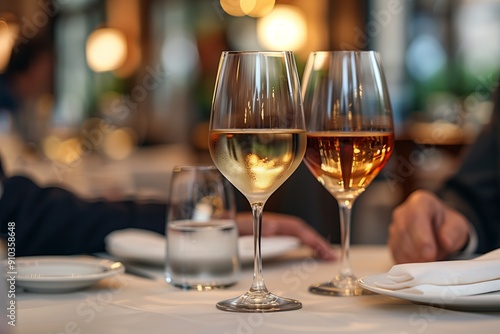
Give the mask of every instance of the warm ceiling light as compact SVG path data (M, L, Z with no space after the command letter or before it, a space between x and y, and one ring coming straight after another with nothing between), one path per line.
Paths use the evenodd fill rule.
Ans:
M94 31L88 38L86 46L86 55L88 64L91 69L96 72L112 71L120 68L126 60L127 52L127 45L125 36L120 30L111 28L102 28Z
M275 0L240 0L240 5L243 12L249 16L256 17L261 17L266 15L273 10L275 4Z
M241 7L240 0L220 0L220 4L223 10L228 14L232 16L237 16L237 17L241 16L245 16L245 12L243 11Z
M288 5L278 5L267 15L259 19L257 23L257 32L259 41L264 48L271 50L286 50L295 51L299 49L305 44L307 36L307 26L305 18L301 11L297 7Z

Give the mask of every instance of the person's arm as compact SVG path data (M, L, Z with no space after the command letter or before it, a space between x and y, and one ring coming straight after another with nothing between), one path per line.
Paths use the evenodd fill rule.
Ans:
M414 193L402 204L395 209L389 231L388 245L396 262L417 262L441 260L464 251L471 253L482 253L500 247L500 140L500 95L496 95L497 99L490 124L484 128L474 144L470 147L459 169L443 186L436 194L421 190Z
M464 215L473 227L477 237L477 247L474 252L483 253L500 247L500 147L500 101L497 101L491 123L484 129L474 144L470 148L457 173L450 178L438 193L439 197L449 206Z
M8 231L9 222L13 222L15 226L17 256L38 255L57 255L101 252L105 250L104 238L114 230L132 227L146 229L165 234L166 204L140 203L132 201L122 202L96 201L92 202L83 200L67 190L55 187L42 188L27 178L18 176L6 179L0 170L0 184L3 184L4 192L0 199L0 232L4 234ZM303 221L297 217L281 214L265 213L263 235L295 235L314 250L316 257L326 260L331 260L335 257L327 241ZM236 217L241 234L252 234L251 213L239 213Z
M42 188L27 178L19 176L3 179L3 194L0 200L0 230L3 235L7 231L8 222L15 224L16 246L16 256L39 255L56 255L100 252L105 250L104 237L114 230L131 227L142 228L164 233L166 208L166 204L149 204L132 202L86 201L63 189L54 187Z
M461 167L454 176L450 178L436 194L423 190L419 190L410 195L406 200L393 211L392 220L389 230L388 244L396 263L433 261L446 259L464 250L470 253L485 252L497 247L500 239L500 222L498 214L498 201L500 197L498 190L498 174L495 149L497 149L496 137L493 130L493 126L488 126L471 148ZM477 248L472 244L468 241L476 242Z

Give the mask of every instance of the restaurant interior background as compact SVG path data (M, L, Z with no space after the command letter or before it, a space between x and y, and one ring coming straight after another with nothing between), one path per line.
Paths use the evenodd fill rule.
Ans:
M0 6L0 151L7 172L28 174L40 184L63 186L87 198L104 197L115 199L130 197L165 200L171 170L174 165L210 162L207 147L207 122L218 61L222 50L291 50L295 52L300 76L309 52L316 50L371 49L381 52L395 116L397 145L390 162L364 194L355 202L352 243L385 243L391 210L416 188L433 189L455 169L462 154L488 120L500 62L500 1L488 0L349 0L275 0L1 0ZM337 205L333 199L302 165L297 172L272 196L265 209L300 215L334 242L338 240Z

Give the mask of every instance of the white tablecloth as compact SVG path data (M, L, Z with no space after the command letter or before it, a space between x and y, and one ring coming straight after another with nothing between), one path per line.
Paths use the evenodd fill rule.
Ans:
M372 295L357 297L336 297L313 295L307 289L309 285L330 279L336 271L337 263L319 262L309 257L307 251L301 250L279 260L264 263L264 276L268 289L275 293L300 300L304 304L301 310L272 313L235 313L220 311L214 306L217 301L239 295L249 288L252 276L252 268L244 268L239 284L225 290L201 292L180 290L168 285L160 279L152 280L132 276L127 274L102 281L98 285L86 290L63 294L42 294L23 292L17 293L17 321L14 333L104 333L108 334L145 333L235 333L239 334L266 333L490 333L498 333L500 329L500 312L461 312L414 304L408 301L380 295ZM388 271L392 265L387 249L381 246L356 246L351 251L351 258L354 270L359 277ZM150 271L160 276L161 267Z

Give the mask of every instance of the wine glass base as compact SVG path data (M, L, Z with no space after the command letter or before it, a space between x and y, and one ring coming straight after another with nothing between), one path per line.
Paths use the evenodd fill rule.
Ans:
M373 294L373 293L369 291L364 289L356 283L347 285L340 285L331 281L329 282L321 283L313 285L309 287L309 292L316 294L324 295L345 297L346 296L357 296Z
M277 296L268 292L262 293L248 292L240 296L227 300L222 301L216 304L216 307L221 310L233 312L273 312L295 310L302 308L301 302L296 300Z

